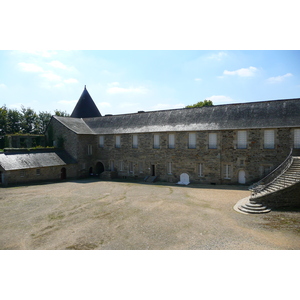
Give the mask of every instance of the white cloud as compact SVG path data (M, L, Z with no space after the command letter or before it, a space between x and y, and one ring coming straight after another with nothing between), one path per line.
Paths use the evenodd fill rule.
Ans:
M127 88L123 88L115 86L107 89L107 93L112 94L126 94L130 93L141 94L146 94L148 91L148 89L144 87L137 87L135 88L131 87Z
M277 83L281 82L285 80L285 78L293 76L291 73L287 73L287 74L280 76L267 78L269 79L266 80L270 83Z
M78 80L73 78L70 78L63 81L66 83L78 83Z
M227 53L223 52L218 52L220 53L210 55L208 58L213 60L217 60L219 61L223 58L227 56Z
M0 88L6 88L6 85L4 84L0 84Z
M258 69L254 67L250 66L249 68L243 68L233 71L224 70L223 74L226 75L235 75L243 77L247 77L254 76Z
M193 80L198 81L202 81L202 79L200 78L196 78Z
M50 81L61 81L61 76L58 75L50 71L47 71L40 75L41 77L45 78Z
M212 101L214 105L226 104L233 103L238 103L238 101L232 99L231 97L223 95L213 95L209 97L206 97L207 100L211 100Z
M49 65L55 68L67 70L65 69L68 69L68 67L59 61L53 61L47 64L49 64Z
M41 73L45 71L39 66L35 64L31 63L26 63L22 62L17 64L19 65L19 66L22 71L26 72L30 72Z

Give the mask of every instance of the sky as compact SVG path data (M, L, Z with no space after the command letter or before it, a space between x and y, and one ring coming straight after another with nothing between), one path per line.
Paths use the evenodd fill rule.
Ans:
M294 50L141 50L0 50L0 106L5 105L9 108L31 107L36 111L47 111L53 114L56 109L72 113L85 85L102 115L132 113L142 110L147 111L180 108L206 99L213 101L213 105L294 98L300 98L300 51Z

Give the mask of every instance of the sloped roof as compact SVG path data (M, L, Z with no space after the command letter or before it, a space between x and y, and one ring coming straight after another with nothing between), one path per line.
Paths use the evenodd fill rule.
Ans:
M85 85L84 90L81 95L71 115L71 117L76 118L83 118L98 117L102 116L87 90Z
M63 166L76 163L76 161L66 152L62 150L52 151L30 152L11 152L7 153L5 152L0 154L0 165L5 171L14 170L37 168L56 166Z
M55 116L51 117L57 120L69 129L74 132L78 134L94 134L94 133L88 126L82 118L63 117L53 115Z
M269 128L292 127L300 127L300 99L288 99L286 100L278 100L257 102L234 104L211 106L199 108L188 108L147 112L119 115L114 115L95 118L86 118L75 121L75 119L63 117L59 117L59 121L78 134L117 134L132 133L155 132L197 131L239 129Z

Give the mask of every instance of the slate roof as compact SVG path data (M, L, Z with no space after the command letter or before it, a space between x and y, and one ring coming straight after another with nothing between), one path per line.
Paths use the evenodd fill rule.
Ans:
M52 151L28 152L5 152L0 154L0 165L5 171L26 169L47 167L58 166L63 166L76 163L76 161L66 152L62 150Z
M102 116L87 90L85 85L84 90L77 103L71 115L71 117L76 118L85 118L98 117Z
M239 129L272 128L295 127L300 127L300 99L288 99L284 100L279 100L234 104L220 105L198 108L188 108L147 112L119 115L113 115L95 118L76 119L63 117L55 117L63 124L78 134L116 134L133 133L156 132L195 131Z

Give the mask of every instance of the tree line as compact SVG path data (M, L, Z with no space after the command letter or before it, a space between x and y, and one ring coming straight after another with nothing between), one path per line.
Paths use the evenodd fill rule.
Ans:
M0 109L0 137L9 134L44 134L47 126L52 116L51 112L44 111L37 113L31 107L25 108L23 105L20 110L7 108L4 104ZM54 114L58 116L69 116L69 114L64 111L56 110L55 109Z

